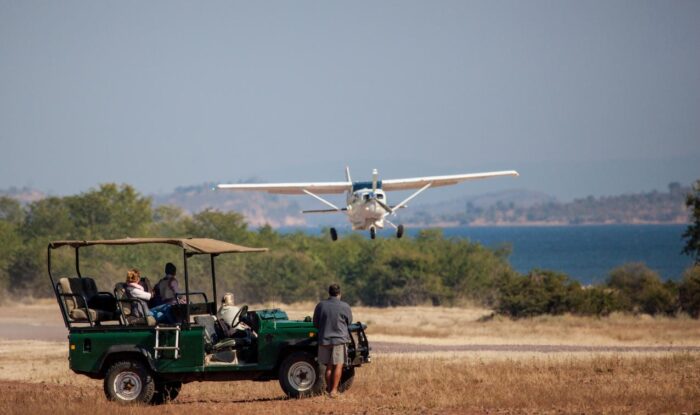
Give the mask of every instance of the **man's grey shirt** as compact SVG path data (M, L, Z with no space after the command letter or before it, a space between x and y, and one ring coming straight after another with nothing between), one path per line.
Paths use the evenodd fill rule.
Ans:
M350 343L350 336L348 328L352 321L352 313L349 305L335 297L330 297L320 302L315 309L313 319L314 326L318 329L318 340L320 345L333 345Z

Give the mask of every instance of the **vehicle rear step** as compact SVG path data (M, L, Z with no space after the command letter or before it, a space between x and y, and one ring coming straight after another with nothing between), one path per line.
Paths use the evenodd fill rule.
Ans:
M171 350L174 351L174 359L178 360L180 349L179 345L179 341L180 333L181 329L179 325L174 326L155 326L155 333L154 358L157 359L164 356L159 356L159 352ZM175 331L175 341L173 346L165 345L160 345L161 332L167 332L169 331Z

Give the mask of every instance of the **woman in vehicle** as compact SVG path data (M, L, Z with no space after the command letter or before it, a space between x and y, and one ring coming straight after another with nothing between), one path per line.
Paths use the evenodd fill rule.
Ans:
M148 315L152 315L148 307L148 302L151 297L151 293L145 291L143 287L139 284L140 280L140 270L133 268L127 271L126 280L126 285L125 289L127 298L138 300L138 304L135 304L131 307L133 316L141 317L144 312Z
M126 284L127 282L126 291L127 297L130 298L139 300L147 314L153 316L158 323L172 323L172 318L169 304L164 304L149 310L148 305L148 301L152 298L152 293L145 291L144 289L139 283L141 279L140 272L138 269L134 268L127 271ZM135 307L132 311L137 310L134 315L140 314L140 307Z

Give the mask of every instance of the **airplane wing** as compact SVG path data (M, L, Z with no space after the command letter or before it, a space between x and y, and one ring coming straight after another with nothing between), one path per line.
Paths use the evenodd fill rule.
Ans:
M457 184L463 181L469 180L482 179L501 176L519 176L518 172L513 170L503 171L479 173L438 176L432 176L416 178L382 180L382 188L386 191L404 190L421 188L429 184L433 187L447 186Z
M313 183L278 183L246 184L221 184L217 185L217 189L222 189L240 191L262 191L274 194L306 194L306 191L318 194L337 194L352 190L352 182L317 182Z

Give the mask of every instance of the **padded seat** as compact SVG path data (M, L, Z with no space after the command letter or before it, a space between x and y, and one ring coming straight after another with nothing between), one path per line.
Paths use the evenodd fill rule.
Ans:
M86 309L75 308L69 312L69 316L76 321L86 321L91 320L94 322L103 321L114 320L113 313L102 310L91 309L87 309L88 313L89 312L90 317L88 320L88 314L86 313Z
M126 291L126 283L116 283L114 290L114 294L118 307L121 312L122 322L127 325L135 325L156 326L156 319L151 315L142 315L149 310L144 306L145 310L135 309L136 307L140 307L142 303L135 299L128 298Z
M204 332L205 348L211 352L216 352L228 349L236 349L251 344L250 336L242 337L234 337L222 338L217 334L216 327L216 319L210 315L205 316L196 316L194 319L196 324L204 327Z
M133 316L127 317L128 323L128 325L133 325L152 326L156 326L157 322L154 316L149 315L144 318L145 317L137 317Z
M205 349L211 351L213 344L217 342L218 338L215 329L215 318L210 315L206 315L202 316L195 316L194 319L195 324L204 327L204 333Z
M237 347L235 346L239 346L242 345L233 338L229 338L218 342L212 346L212 351L216 351L224 350L230 348L232 349Z
M90 322L97 323L116 319L116 306L114 298L111 294L107 293L98 292L95 282L92 278L68 278L64 277L59 279L57 288L61 297L67 313L72 322Z

